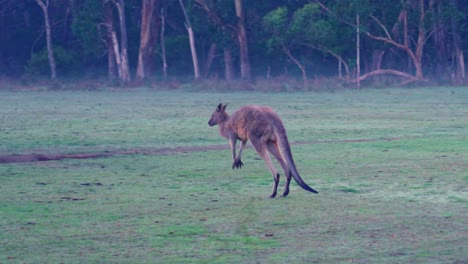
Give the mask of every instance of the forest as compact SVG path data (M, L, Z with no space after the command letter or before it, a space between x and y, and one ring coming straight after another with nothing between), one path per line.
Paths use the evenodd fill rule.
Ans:
M458 0L296 0L264 1L242 0L0 0L0 82L11 80L27 83L56 80L80 80L103 81L124 86L151 83L189 82L211 80L252 84L262 81L273 83L295 82L299 87L309 89L326 84L347 87L356 87L372 85L466 85L465 55L468 51L468 1Z

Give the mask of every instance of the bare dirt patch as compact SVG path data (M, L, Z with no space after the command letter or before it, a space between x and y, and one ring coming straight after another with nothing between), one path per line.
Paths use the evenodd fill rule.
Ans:
M228 145L214 145L212 146L191 146L168 148L144 149L122 150L107 151L98 153L87 153L65 154L46 154L36 153L17 155L0 155L0 164L34 162L53 161L67 159L92 159L101 158L119 155L136 155L140 154L145 155L164 155L182 153L186 153L206 151L228 149ZM393 141L401 139L399 138L385 138L375 139L368 138L364 139L331 140L319 141L294 142L293 145L315 144L334 143L342 143L384 141Z

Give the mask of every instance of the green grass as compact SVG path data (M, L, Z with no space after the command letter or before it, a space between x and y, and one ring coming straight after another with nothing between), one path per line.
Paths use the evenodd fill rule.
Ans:
M468 181L468 88L389 89L354 91L342 91L335 93L229 93L157 92L149 90L121 91L107 90L91 92L79 91L0 92L0 155L102 153L136 150L143 154L114 155L95 159L78 159L0 164L0 263L350 263L463 263L467 261ZM272 183L271 175L251 147L246 150L242 170L232 170L229 149L209 150L210 146L227 145L227 141L218 135L218 130L206 124L218 102L228 103L230 112L245 104L271 105L283 119L291 142L301 142L291 146L298 169L305 181L320 192L316 195L306 192L293 183L288 198L269 199ZM160 153L158 149L188 146L200 148Z

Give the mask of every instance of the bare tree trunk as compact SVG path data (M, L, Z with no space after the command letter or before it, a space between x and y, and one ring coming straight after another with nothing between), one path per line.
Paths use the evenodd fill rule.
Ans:
M235 0L236 11L236 15L238 19L237 36L239 44L240 52L240 62L241 78L250 81L252 80L251 69L250 64L248 47L247 34L245 28L245 21L242 3L243 0Z
M337 59L338 63L338 68L339 78L342 78L342 67L344 66L345 71L346 75L346 79L349 81L350 77L351 78L348 64L346 62L342 57L342 56L331 50L323 46L319 46L304 44L304 45L313 49L319 50L319 51L330 54L331 55Z
M56 79L56 65L54 57L51 32L51 28L49 18L48 8L49 4L49 0L45 0L45 4L42 0L35 0L36 2L41 8L43 12L44 16L45 29L46 33L46 37L48 56L49 64L51 72L51 78L52 80Z
M303 84L304 89L308 88L307 87L308 80L307 78L307 74L305 66L300 63L291 53L289 49L284 45L282 45L282 48L285 53L298 67L301 71L302 74Z
M165 11L163 7L161 10L161 34L160 38L161 42L161 47L162 55L161 53L163 64L163 73L164 79L167 79L167 62L166 58L165 41Z
M107 30L108 34L108 49L110 49L109 54L109 60L111 56L115 59L114 63L109 62L109 67L108 71L111 71L110 67L116 66L117 70L117 74L118 78L122 81L123 80L122 65L120 51L120 47L115 29L113 23L113 12L111 6L105 4L105 26ZM103 1L106 3L106 0Z
M121 37L120 46L120 59L121 77L121 81L125 83L129 82L130 80L130 75L128 59L128 55L127 48L128 50L127 37L126 25L125 10L124 6L125 8L124 0L113 1L118 11L120 24L120 33Z
M136 75L136 79L140 81L147 77L147 67L149 55L150 48L149 43L150 45L151 31L152 19L154 8L154 0L142 0L141 17L140 45L139 48L138 61Z
M109 38L109 43L107 44L108 48L108 80L111 81L115 80L117 76L116 73L116 56L113 47L111 38Z
M205 62L204 70L203 74L204 78L207 78L211 67L211 65L216 55L216 47L217 47L216 43L212 43L208 54L207 56L206 63Z
M119 44L115 30L111 29L113 30L109 32L112 43L113 51L117 68L118 76L121 81L123 80L122 62L121 59Z
M191 51L193 64L194 70L194 76L195 80L201 79L200 78L200 73L198 59L197 53L195 45L195 41L193 29L191 26L187 28L189 37Z
M233 80L234 75L232 58L230 49L229 48L225 48L224 51L225 70L225 77L226 81L230 81Z
M185 7L182 0L179 0L180 5L182 9L185 19L185 25L187 29L189 37L191 51L193 64L194 70L194 76L197 81L200 77L200 74L198 60L195 44L193 29L185 9Z
M112 36L116 33L112 33L114 32L113 25L113 16L111 7L109 5L105 5L104 8L104 26L105 24L107 35L106 33L106 38L108 61L108 80L111 81L115 79L116 79L117 75L116 54L114 50L114 46L115 44ZM118 42L117 44L117 51L118 49Z
M357 84L357 88L360 89L360 47L360 19L359 14L356 14L356 72Z
M465 80L465 68L463 51L461 48L461 42L459 33L457 28L457 24L453 15L451 18L451 29L453 46L454 68L454 73L452 73L452 78L454 83L459 85L464 84ZM450 4L452 8L456 8L456 0L450 0Z
M435 60L436 63L435 68L435 75L441 78L445 78L449 77L450 68L447 51L447 39L446 39L448 31L446 24L442 20L443 12L442 8L447 4L442 2L439 2L434 6L432 11L434 14L435 19L432 20L433 28L432 39L434 44L436 57Z
M339 55L332 51L328 49L325 49L326 53L327 52L337 59L338 63L339 78L342 78L342 67L344 66L346 77L346 79L348 79L350 78L350 74L349 67L345 60Z
M415 55L416 55L415 62L416 60L415 66L414 64L416 71L416 78L420 79L420 80L424 79L422 64L422 60L424 45L425 47L426 37L426 31L424 26L425 20L426 11L425 8L425 0L420 0L420 15L418 29L418 37Z
M161 26L161 19L160 15L158 11L160 8L160 0L154 0L153 13L152 19L150 23L151 23L150 37L148 47L148 51L147 55L146 60L145 70L147 77L151 76L154 71L155 73L155 65L156 67L154 56L156 55L155 50L159 43L160 34Z
M464 55L462 50L459 46L456 50L457 66L458 64L457 70L458 68L457 75L457 84L464 84L466 79L465 72L465 70Z
M377 70L381 69L382 60L385 53L385 51L377 49L373 51L372 56L372 60L371 71Z
M341 80L342 76L342 63L339 59L338 61L338 76Z

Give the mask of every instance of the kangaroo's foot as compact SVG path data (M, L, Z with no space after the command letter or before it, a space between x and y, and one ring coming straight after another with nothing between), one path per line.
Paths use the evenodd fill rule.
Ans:
M240 159L235 159L232 165L232 169L237 168L235 169L239 169L244 165Z
M277 193L275 190L270 196L270 198L275 198Z

